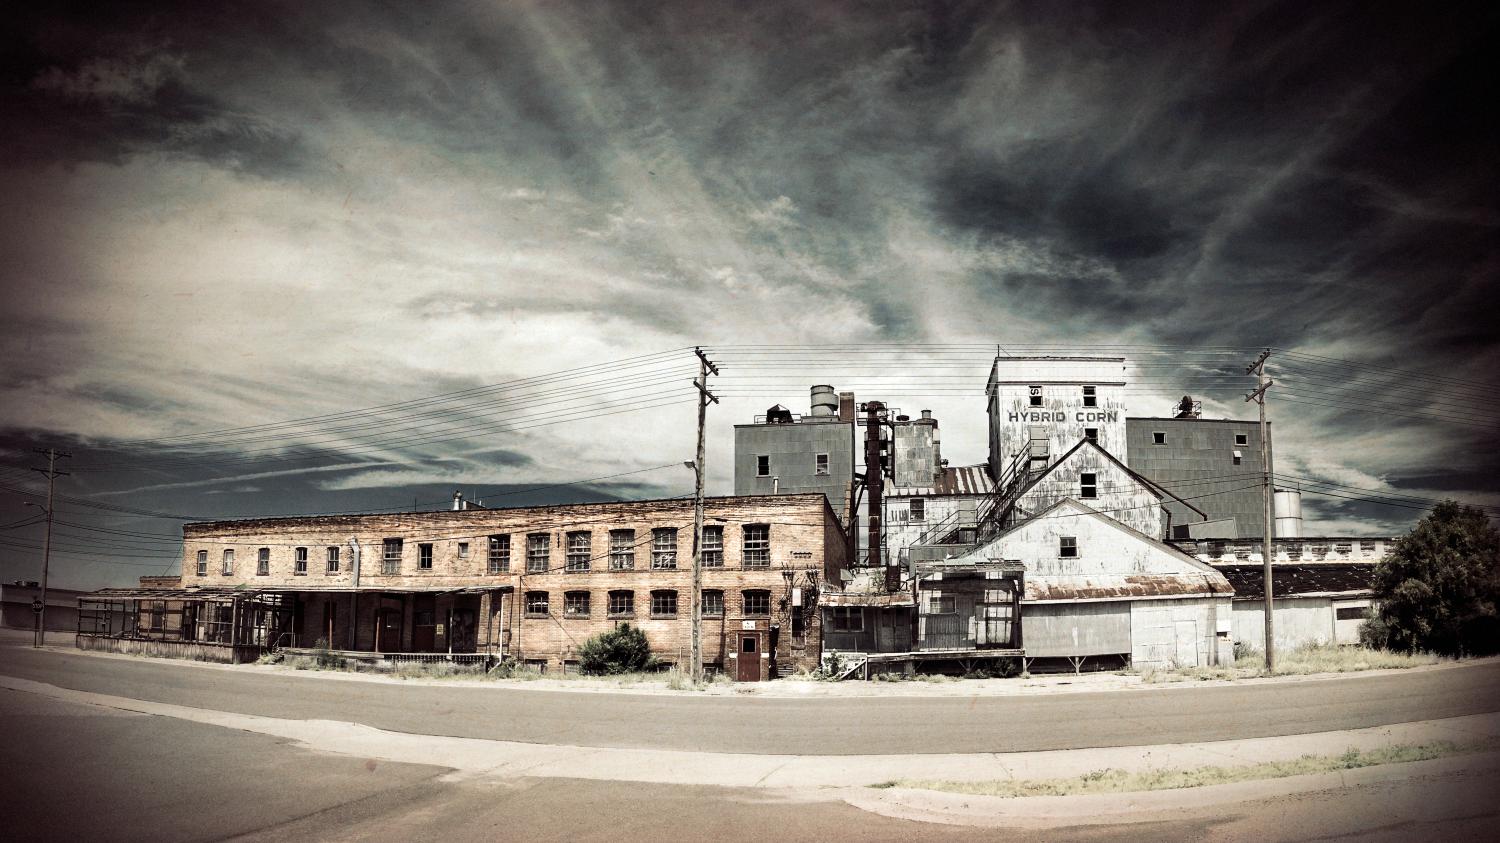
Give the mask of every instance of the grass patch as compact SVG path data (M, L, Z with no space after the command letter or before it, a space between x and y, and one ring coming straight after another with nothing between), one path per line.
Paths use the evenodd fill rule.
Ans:
M1305 755L1297 759L1233 767L1208 766L1176 770L1154 770L1134 772L1111 769L1097 770L1074 778L1043 780L997 780L970 782L938 780L900 780L869 785L874 788L905 787L968 794L1006 797L1057 796L1178 789L1328 772L1387 764L1427 760L1454 755L1491 750L1500 747L1500 739L1492 738L1463 747L1447 741L1400 745L1370 750L1350 749L1340 755Z
M1443 658L1431 653L1405 653L1372 649L1358 646L1310 645L1279 654L1275 675L1302 675L1353 672L1380 669L1405 669L1439 663ZM1272 674L1265 669L1263 653L1249 650L1235 659L1234 665L1167 669L1146 668L1139 672L1144 683L1150 684L1264 677Z

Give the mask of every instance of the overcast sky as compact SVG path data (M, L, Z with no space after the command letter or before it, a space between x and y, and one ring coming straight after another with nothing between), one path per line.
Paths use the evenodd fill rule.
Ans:
M75 454L58 490L95 503L187 515L226 516L389 507L639 471L611 482L493 498L493 503L686 493L693 421L691 352L548 381L593 408L569 418L557 396L514 392L511 404L423 417L474 419L472 427L412 445L405 407L287 454L327 424L203 438L189 455L161 438L338 413L702 344L727 360L710 440L711 491L729 492L730 426L778 401L803 411L814 381L937 413L954 463L984 460L983 380L993 348L1115 350L1141 362L1130 413L1162 416L1182 393L1204 396L1209 415L1251 416L1243 367L1262 345L1304 354L1272 357L1278 470L1361 489L1498 504L1493 415L1498 366L1495 5L1411 3L1407 12L1373 11L1369 3L972 4L152 3L117 6L93 2L12 9L5 28L0 213L0 408L5 486L40 488L33 448L55 444ZM93 586L149 574L162 542L76 527L61 543L78 551L133 547L132 557L55 556L61 584ZM1313 530L1376 533L1404 529L1421 511L1340 498L1308 499ZM75 524L161 535L181 524L62 502ZM957 349L803 350L768 368L745 345L963 344ZM35 578L38 551L0 546L0 579ZM10 493L0 503L6 526L31 515ZM547 399L529 430L510 417ZM3 534L36 543L36 526Z

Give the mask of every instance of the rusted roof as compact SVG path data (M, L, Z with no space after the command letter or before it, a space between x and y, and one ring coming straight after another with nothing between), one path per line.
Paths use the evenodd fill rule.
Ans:
M990 477L987 464L968 466L944 467L940 475L932 485L921 485L891 486L886 494L897 496L938 496L985 495L993 491L993 482Z
M908 590L894 593L876 592L836 592L819 594L819 602L825 606L855 606L878 607L911 606L915 603L912 595Z
M1373 588L1374 563L1317 563L1304 565L1294 564L1273 564L1273 589L1275 597L1307 596L1368 592ZM1236 599L1264 600L1263 565L1214 565L1234 587Z
M1183 575L1121 575L1109 576L1026 577L1024 600L1028 602L1102 600L1220 594L1228 594L1222 581L1215 583L1213 576Z

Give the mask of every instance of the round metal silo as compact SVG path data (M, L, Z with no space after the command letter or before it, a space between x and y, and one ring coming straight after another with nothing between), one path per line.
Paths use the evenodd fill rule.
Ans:
M1300 491L1294 490L1276 489L1274 495L1275 535L1279 538L1302 538L1303 526Z
M834 387L830 385L813 385L811 389L811 410L810 415L822 417L838 415L838 398Z

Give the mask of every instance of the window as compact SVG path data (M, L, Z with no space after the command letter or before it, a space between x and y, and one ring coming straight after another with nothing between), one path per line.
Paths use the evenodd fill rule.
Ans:
M703 529L703 540L701 556L703 567L723 567L724 561L723 527L716 525L706 525Z
M770 464L768 455L758 455L756 458L756 476L761 477L766 477L770 476Z
M654 528L653 533L652 557L651 568L659 570L675 569L677 553L677 528Z
M1343 607L1337 607L1335 611L1337 620L1361 620L1367 618L1369 613L1368 607L1358 606L1345 606Z
M1232 455L1232 459L1233 465L1242 465L1242 455L1240 451L1234 450Z
M297 547L294 551L294 575L301 576L306 576L308 572L308 547Z
M613 618L618 617L629 617L634 615L634 592L627 590L615 590L608 593L608 615Z
M586 591L570 591L565 593L564 616L571 618L587 618L590 613L590 594Z
M587 531L575 531L567 533L566 560L566 570L572 572L585 572L590 570L591 552L591 533Z
M1334 545L1334 553L1342 555L1349 555L1352 550L1352 545L1349 543L1340 543Z
M724 596L721 590L704 590L702 594L702 616L707 617L724 617Z
M525 615L532 618L547 617L549 612L549 593L545 591L527 591L525 597Z
M420 543L419 550L418 569L422 570L431 570L433 567L433 545L429 543Z
M861 632L864 628L862 607L840 607L831 607L831 631L838 632Z
M1085 439L1090 442L1098 444L1098 428L1085 428L1084 431Z
M1374 554L1376 551L1376 543L1368 541L1360 541L1360 549L1362 554L1367 555Z
M609 566L611 570L630 570L635 568L635 531L631 529L617 529L610 532Z
M459 558L468 558L469 554L469 542L459 542L457 546L457 554Z
M1240 447L1244 447L1248 445L1248 434L1240 433L1236 433L1234 437L1234 444Z
M825 453L820 453L815 455L815 471L816 475L829 475L829 455Z
M1299 543L1292 543L1287 545L1287 553L1289 560L1296 561L1300 561L1303 554L1303 546Z
M1162 431L1153 431L1152 436L1154 445L1166 445L1166 433Z
M383 540L382 568L381 573L385 575L399 574L403 545L403 540L399 538L388 538Z
M925 520L925 499L921 498L913 498L909 503L909 517L911 521L921 521Z
M671 618L677 615L677 592L673 590L659 590L651 592L651 617L656 618Z
M234 549L224 549L222 556L222 566L221 571L222 575L232 575L234 566Z
M333 574L340 572L341 560L340 558L341 550L339 546L328 546L326 549L326 573Z
M742 563L744 568L768 568L770 563L769 525L763 524L750 524L743 527Z
M508 572L510 567L511 539L510 534L501 534L488 537L488 547L487 574L498 574Z
M208 564L207 560L208 554L208 550L198 550L196 556L196 576L206 576Z
M1094 473L1080 473L1080 497L1083 499L1094 499L1098 497L1097 475Z
M928 607L927 614L956 614L957 610L956 596L950 595L933 594L929 596Z
M1059 557L1064 558L1076 558L1078 554L1077 542L1076 537L1065 537L1059 537Z
M743 616L768 616L770 612L770 592L766 590L747 590L742 593Z
M1039 407L1043 406L1043 393L1041 385L1031 385L1029 388L1029 406L1034 407Z
M257 570L256 572L258 576L265 576L269 575L270 548L263 547L258 549L257 556Z
M528 573L544 573L548 571L550 560L550 535L545 533L533 533L527 535L527 556L526 561Z
M1082 389L1083 407L1097 407L1096 386L1083 386Z

